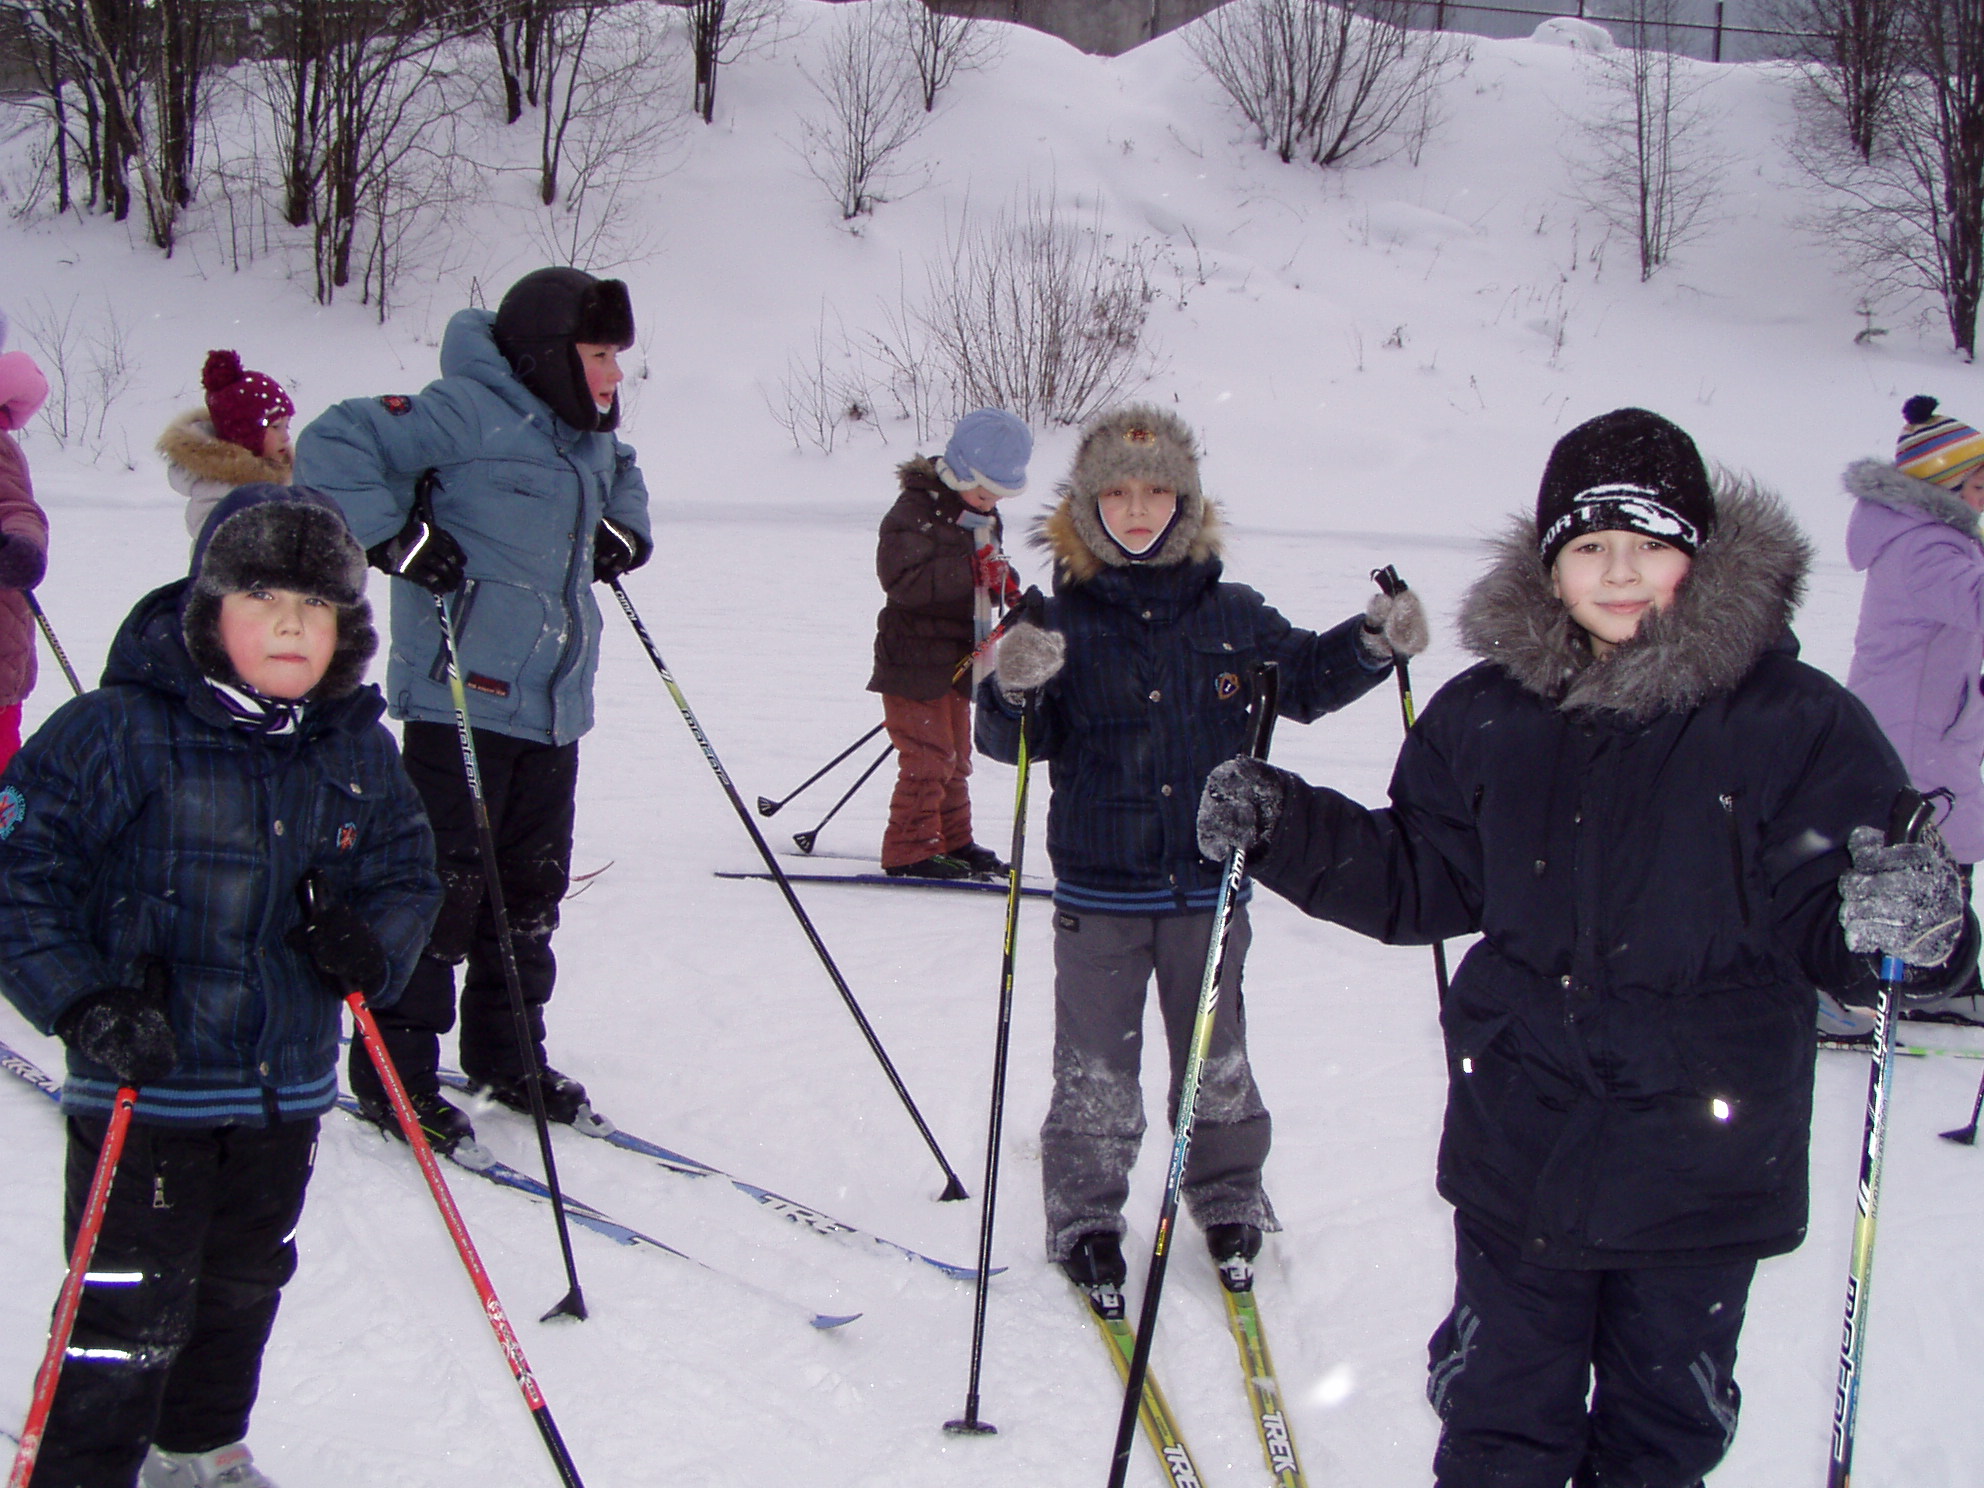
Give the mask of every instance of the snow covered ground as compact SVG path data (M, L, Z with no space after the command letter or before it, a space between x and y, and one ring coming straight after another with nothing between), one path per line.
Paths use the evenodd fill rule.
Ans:
M1302 623L1329 624L1362 605L1372 566L1395 562L1444 620L1506 513L1527 506L1551 442L1582 418L1631 401L1677 418L1715 460L1752 471L1791 500L1821 553L1799 629L1809 660L1844 673L1860 585L1841 557L1844 463L1891 450L1902 398L1926 390L1972 422L1984 416L1984 373L1951 357L1938 318L1890 311L1886 338L1856 346L1855 289L1795 219L1809 206L1782 163L1791 97L1782 72L1730 66L1710 81L1730 162L1718 225L1651 282L1566 196L1565 154L1593 100L1578 56L1534 41L1480 42L1424 157L1329 175L1281 164L1249 143L1176 35L1109 62L1016 29L996 70L962 77L917 148L934 179L848 233L788 148L827 6L799 5L810 32L726 72L716 126L693 128L648 208L657 252L628 267L649 366L628 424L654 495L658 556L627 585L740 790L777 796L868 727L873 533L912 435L862 433L829 456L795 452L766 405L823 314L871 326L961 211L1048 189L1119 236L1161 246L1154 396L1197 425L1233 531L1228 568ZM1117 1415L1115 1379L1062 1281L1041 1262L1037 1162L1050 1026L1048 915L1024 908L1003 1185L981 1409L999 1435L960 1441L939 1430L963 1406L972 1291L929 1268L791 1226L729 1189L566 1134L558 1160L569 1193L809 1308L863 1315L838 1332L668 1256L574 1234L591 1321L537 1325L565 1285L548 1212L464 1175L453 1185L574 1457L590 1485L1100 1483ZM755 856L644 652L611 612L596 729L584 743L577 869L614 865L566 908L552 1051L627 1128L885 1235L960 1262L975 1256L978 1205L934 1203L942 1179L772 885L714 879ZM1424 1341L1449 1301L1448 1213L1431 1188L1443 1082L1428 954L1367 944L1263 896L1246 980L1257 1072L1278 1127L1268 1180L1285 1225L1262 1264L1268 1326L1311 1482L1389 1488L1426 1481L1436 1422L1423 1399ZM0 220L6 304L45 301L128 326L137 382L107 413L110 453L92 465L36 430L26 446L55 534L43 604L87 675L131 601L184 563L182 513L148 447L171 414L195 400L201 354L223 344L289 383L303 422L332 399L422 386L448 313L535 264L508 205L459 220L448 272L383 328L356 302L322 309L270 259L236 275L197 233L167 262L109 221ZM545 1484L555 1479L410 1160L341 1116L330 1120L251 1439L283 1488ZM1983 1064L1925 1057L1898 1069L1858 1462L1863 1488L1959 1488L1984 1482L1984 1430L1976 1413L1984 1154L1936 1140L1964 1120ZM999 967L1001 899L826 887L802 896L954 1165L979 1189ZM1821 1055L1808 1244L1761 1269L1742 1346L1743 1427L1717 1483L1772 1488L1819 1482L1826 1457L1867 1061ZM45 1099L9 1080L0 1096L0 1420L20 1419L58 1279L59 1124ZM1213 1281L1190 1236L1172 1267L1155 1361L1210 1485L1264 1480ZM1369 800L1380 798L1400 731L1390 690L1275 742L1278 760ZM887 794L873 784L821 836L824 851L873 851ZM975 791L984 842L1008 840L1013 772L981 762ZM1047 428L1013 526L1045 507L1073 435ZM1167 1144L1154 1132L1129 1210L1136 1249L1148 1247ZM510 1162L536 1169L527 1126L490 1112L478 1130ZM832 804L824 783L765 825L780 846ZM1414 670L1422 700L1466 661L1444 633ZM0 1038L58 1069L61 1051L0 1008ZM52 666L27 710L32 724L65 696ZM1131 1480L1158 1481L1141 1444Z

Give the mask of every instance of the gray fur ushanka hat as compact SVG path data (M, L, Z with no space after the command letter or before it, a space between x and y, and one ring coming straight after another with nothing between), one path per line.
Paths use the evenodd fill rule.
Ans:
M1140 562L1162 567L1182 562L1196 551L1212 512L1200 486L1198 441L1190 427L1172 413L1149 404L1128 404L1103 412L1085 427L1069 473L1061 488L1064 498L1062 510L1080 541L1102 565L1118 567ZM1099 496L1111 486L1133 478L1175 491L1178 510L1162 537L1146 554L1132 555L1111 537L1099 514Z
M309 696L314 699L334 699L355 692L379 643L365 595L366 560L335 502L311 488L260 483L237 487L212 510L195 544L188 586L181 600L181 629L189 655L202 674L231 686L243 687L218 632L222 596L259 588L290 590L324 599L338 608L338 641L325 676Z

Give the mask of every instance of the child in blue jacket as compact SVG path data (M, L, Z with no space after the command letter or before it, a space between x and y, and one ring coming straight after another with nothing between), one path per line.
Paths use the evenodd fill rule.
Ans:
M361 677L377 642L363 594L364 559L333 503L297 487L241 486L214 508L197 543L191 575L142 598L116 636L101 687L63 706L22 748L0 780L0 989L33 1025L68 1045L65 1255L74 1235L118 1087L140 1091L32 1483L48 1488L131 1488L142 1468L144 1488L268 1488L243 1442L281 1289L296 1267L294 1240L322 1114L335 1102L341 993L356 989L387 1005L406 982L441 898L428 825L380 719L384 701ZM314 873L326 891L306 925L298 889Z
M336 499L374 565L407 582L393 584L387 693L392 716L404 720L404 758L435 831L447 899L406 994L379 1022L432 1142L443 1152L474 1136L469 1117L439 1094L439 1039L456 1021L455 968L466 963L460 994L460 1063L481 1094L528 1112L528 1074L539 1069L549 1118L569 1124L587 1108L584 1085L547 1065L543 1010L556 978L551 941L569 879L580 737L591 728L602 616L590 588L642 565L651 553L647 491L633 451L614 435L620 419L618 354L634 342L634 318L624 283L555 267L530 273L507 291L495 312L467 308L450 319L440 354L442 377L417 395L354 399L330 407L298 439L298 478ZM531 1037L520 1044L486 889L477 824L461 753L435 596L451 605L476 754ZM362 1111L392 1132L398 1132L370 1066L355 1049L348 1074ZM416 488L431 471L428 502L416 502Z

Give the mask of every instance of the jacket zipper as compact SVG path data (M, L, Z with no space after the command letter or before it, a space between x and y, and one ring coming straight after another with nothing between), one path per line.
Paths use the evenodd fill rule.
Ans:
M1751 918L1745 876L1740 829L1735 810L1735 796L1729 792L1717 797L1727 820L1733 873L1742 923L1748 928Z

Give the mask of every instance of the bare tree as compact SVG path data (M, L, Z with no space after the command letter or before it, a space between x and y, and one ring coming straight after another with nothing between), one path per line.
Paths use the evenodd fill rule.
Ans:
M589 268L637 257L642 246L633 222L631 198L666 171L671 147L684 127L683 116L663 103L675 82L663 53L664 38L651 6L626 0L575 0L553 17L543 40L543 101L538 198L547 211L533 222L533 237L561 262Z
M694 69L692 108L707 124L713 122L719 68L772 43L781 36L786 7L783 0L668 0L684 9Z
M1773 0L1766 8L1767 19L1798 49L1808 91L1822 113L1833 118L1863 160L1872 158L1879 127L1903 73L1903 0Z
M950 15L933 10L922 0L894 0L898 41L915 71L925 113L933 110L936 97L961 73L993 66L1003 51L1003 34L998 27L989 26L974 17Z
M1714 132L1718 119L1702 98L1709 74L1679 54L1669 0L1633 0L1625 24L1629 29L1628 44L1612 51L1587 54L1585 63L1598 81L1599 109L1578 131L1586 152L1571 162L1574 188L1585 205L1610 226L1635 239L1642 282L1707 227L1726 161L1715 149Z
M1288 163L1299 154L1324 167L1361 155L1369 159L1421 141L1434 122L1432 111L1441 81L1471 58L1469 48L1449 34L1412 31L1413 0L1358 0L1343 6L1316 0L1233 0L1194 23L1187 40L1201 64L1255 130L1263 146Z
M516 123L521 117L526 103L535 108L539 101L545 38L556 0L486 0L484 21L495 48L505 96L505 123Z
M1820 221L1828 239L1844 249L1875 293L1928 294L1940 301L1955 349L1968 361L1976 358L1979 299L1984 296L1984 0L1905 0L1900 31L1905 67L1874 132L1874 148L1869 158L1824 136L1800 138L1798 154L1806 169L1833 193Z
M811 174L833 194L844 221L873 211L883 189L902 178L902 155L926 124L916 79L888 31L886 18L866 5L836 15L819 73L807 73L807 81L819 100L819 110L801 118L800 153Z

